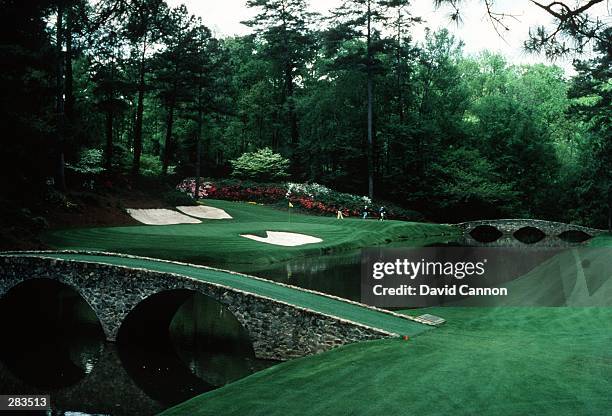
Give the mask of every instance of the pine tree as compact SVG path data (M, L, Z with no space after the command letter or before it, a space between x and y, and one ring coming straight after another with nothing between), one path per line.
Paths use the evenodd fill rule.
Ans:
M151 52L155 47L161 36L161 25L168 12L166 3L162 0L133 0L129 6L125 30L126 36L133 46L135 65L137 69L137 101L133 135L133 151L132 174L138 176L143 144L142 138L144 105L144 96L147 89L146 80L148 69L148 59Z
M251 20L243 23L255 29L257 35L265 44L265 55L272 62L277 76L281 81L283 88L279 105L286 106L290 133L290 144L293 167L294 172L299 172L297 149L299 142L299 129L295 103L296 89L296 78L305 73L307 62L312 58L315 39L310 27L314 14L308 11L308 2L304 0L248 0L246 6L258 9L259 13Z
M350 65L360 65L365 68L367 88L367 136L368 194L371 199L374 195L374 176L375 166L374 143L375 139L374 122L374 76L380 64L375 57L376 53L384 49L386 40L382 37L381 28L390 18L388 12L390 7L395 6L400 3L383 0L346 0L341 6L333 11L333 19L335 24L328 34L328 41L333 42L331 49L337 48L342 41L359 39L365 42L365 50L359 52L350 59L342 58L342 64L350 60Z

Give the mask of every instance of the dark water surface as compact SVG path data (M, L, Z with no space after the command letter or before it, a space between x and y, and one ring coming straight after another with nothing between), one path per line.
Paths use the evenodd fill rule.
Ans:
M22 284L10 291L0 302L0 324L5 331L0 344L0 394L50 394L54 415L152 415L204 392L209 391L275 364L277 362L256 359L249 340L240 324L222 305L202 295L190 295L178 309L171 320L169 334L155 339L118 339L116 344L105 342L102 330L91 308L75 291L51 280L36 279ZM48 413L18 412L19 415ZM164 299L160 299L158 306L163 306Z

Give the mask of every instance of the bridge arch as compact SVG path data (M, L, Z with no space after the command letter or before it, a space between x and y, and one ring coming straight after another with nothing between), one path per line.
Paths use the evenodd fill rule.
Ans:
M226 304L219 302L202 291L181 288L159 291L144 299L131 310L122 322L117 335L117 343L163 342L169 341L171 325L177 317L177 313L186 307L191 302L196 301L195 306L204 306L204 311L190 311L194 321L188 323L198 327L193 330L203 329L207 336L212 337L226 336L230 337L232 333L236 335L233 343L240 342L244 345L248 341L248 349L254 354L252 343L249 333L242 322L233 314ZM230 328L221 328L215 323L226 324ZM185 322L178 322L177 327L185 326ZM209 316L211 312L218 315L213 317ZM208 316L197 316L203 313ZM201 325L196 325L198 321ZM205 324L200 323L204 320Z
M591 235L581 230L568 230L559 234L558 236L561 240L572 243L579 243L587 240L591 238Z
M493 242L497 240L504 235L503 233L495 227L491 225L486 224L482 224L476 226L468 232L475 239L480 242L486 243Z
M0 297L0 327L2 327L4 340L0 343L0 354L8 369L23 380L41 388L61 388L72 385L85 377L99 359L103 348L104 334L99 320L91 306L75 287L50 278L28 278L3 291ZM24 366L23 357L27 357L28 363ZM36 368L36 374L31 373L32 368Z
M546 233L537 227L527 225L527 226L522 227L512 233L513 237L526 244L533 244L538 242L542 240L546 237Z

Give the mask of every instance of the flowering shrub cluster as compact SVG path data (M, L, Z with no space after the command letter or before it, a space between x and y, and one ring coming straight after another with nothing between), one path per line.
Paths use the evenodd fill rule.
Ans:
M357 215L364 207L373 205L371 199L366 196L359 196L351 194L334 191L323 185L314 183L310 184L288 183L285 185L287 189L286 198L293 202L297 202L306 209L313 209L320 212L336 212L339 208L345 215L352 214Z
M196 186L196 182L195 178L186 178L180 183L176 187L177 190L184 192L192 196L194 195ZM208 197L211 191L214 192L216 189L211 182L204 181L200 181L200 187L198 191L198 198L203 198Z
M281 183L259 183L247 181L231 180L218 180L214 182L202 182L199 198L206 198L274 204L286 207L289 202L296 208L319 214L330 215L335 215L338 210L342 211L345 216L359 216L367 205L370 217L378 217L378 208L382 203L374 204L370 198L346 193L338 192L319 184ZM387 218L408 219L421 219L421 215L413 211L408 211L389 204L384 204L387 212ZM176 188L193 196L195 188L195 178L186 178Z
M281 200L285 197L285 191L281 186L267 185L258 185L244 186L240 184L231 184L226 186L221 185L214 187L208 195L210 198L240 201L250 201L264 203L275 203Z

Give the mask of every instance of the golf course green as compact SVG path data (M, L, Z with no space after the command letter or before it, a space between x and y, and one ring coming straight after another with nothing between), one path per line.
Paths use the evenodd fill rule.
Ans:
M338 220L334 217L313 216L287 212L270 207L245 203L216 200L206 200L206 205L221 208L231 215L234 219L216 220L202 220L202 224L158 225L146 225L58 230L47 233L43 238L44 242L51 247L61 249L89 250L115 252L195 263L219 264L226 263L270 263L296 257L336 252L408 239L418 245L440 241L440 236L451 239L459 232L451 227L437 224L390 221L363 220L356 218ZM323 242L292 247L287 247L263 243L245 238L240 234L252 234L265 236L266 231L281 231L299 233L321 238Z

